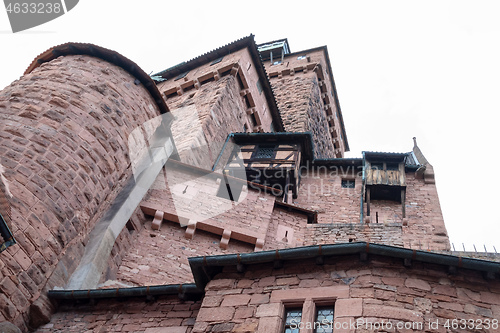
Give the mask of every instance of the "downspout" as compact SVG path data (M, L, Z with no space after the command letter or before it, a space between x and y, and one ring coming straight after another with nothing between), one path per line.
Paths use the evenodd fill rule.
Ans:
M214 164L211 171L215 171L216 168L228 143L229 139L233 137L234 135L234 133L229 133L227 137L225 142L217 158L217 159Z
M362 174L362 191L360 197L360 224L363 224L364 218L364 211L363 200L365 184L365 176L366 178L365 171L365 160L366 162L365 156L365 152L363 152Z

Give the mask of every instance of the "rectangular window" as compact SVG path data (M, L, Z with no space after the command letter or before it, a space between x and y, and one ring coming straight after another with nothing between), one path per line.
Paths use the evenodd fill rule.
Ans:
M332 304L331 306L322 306L316 308L316 312L314 328L314 333L333 333L334 308Z
M371 162L371 169L374 170L382 170L383 172L384 168L384 163L382 162Z
M342 179L341 184L342 188L355 188L355 180L346 179Z
M399 163L388 163L390 162L386 163L386 167L387 171L398 171L399 169Z
M291 308L289 309L285 309L284 329L283 330L284 333L299 333L299 325L302 319L302 308Z
M275 146L259 146L257 152L255 156L255 158L260 159L271 159L275 157Z

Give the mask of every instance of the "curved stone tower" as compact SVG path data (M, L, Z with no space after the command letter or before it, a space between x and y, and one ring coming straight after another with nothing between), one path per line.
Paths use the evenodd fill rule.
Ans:
M168 111L153 81L136 64L117 53L91 44L68 43L53 48L38 56L23 76L0 92L0 163L5 169L4 175L12 196L10 203L12 219L8 225L17 242L0 253L0 321L10 321L25 331L31 326L39 324L50 305L46 298L44 290L65 284L76 267L88 241L88 235L96 223L108 209L111 203L132 175L128 143L130 133L144 123Z

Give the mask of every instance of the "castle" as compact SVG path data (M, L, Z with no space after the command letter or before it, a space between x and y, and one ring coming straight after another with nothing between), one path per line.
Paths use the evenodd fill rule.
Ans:
M344 158L349 145L327 48L321 47L292 53L287 39L258 44L251 35L150 76L121 54L92 44L69 43L53 47L36 57L22 77L0 92L0 211L0 320L3 331L68 332L369 332L377 329L392 332L499 331L500 307L500 262L466 257L452 253L439 203L433 169L415 141L406 152L363 152L360 158Z

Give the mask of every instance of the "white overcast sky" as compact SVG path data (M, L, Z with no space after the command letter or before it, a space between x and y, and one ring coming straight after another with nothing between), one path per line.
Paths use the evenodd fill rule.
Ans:
M439 195L449 235L458 251L464 242L469 251L474 243L478 249L493 251L493 245L500 252L499 176L498 125L500 106L500 1L493 0L371 1L221 1L172 1L80 0L79 4L64 16L24 32L12 34L5 9L0 8L0 90L19 77L38 54L55 45L67 42L89 42L117 51L140 65L146 73L157 72L253 33L258 43L287 37L293 52L324 45L328 46L351 151L347 157L360 157L363 150L398 152L409 152L413 145L412 137L416 136L421 149L435 169Z

